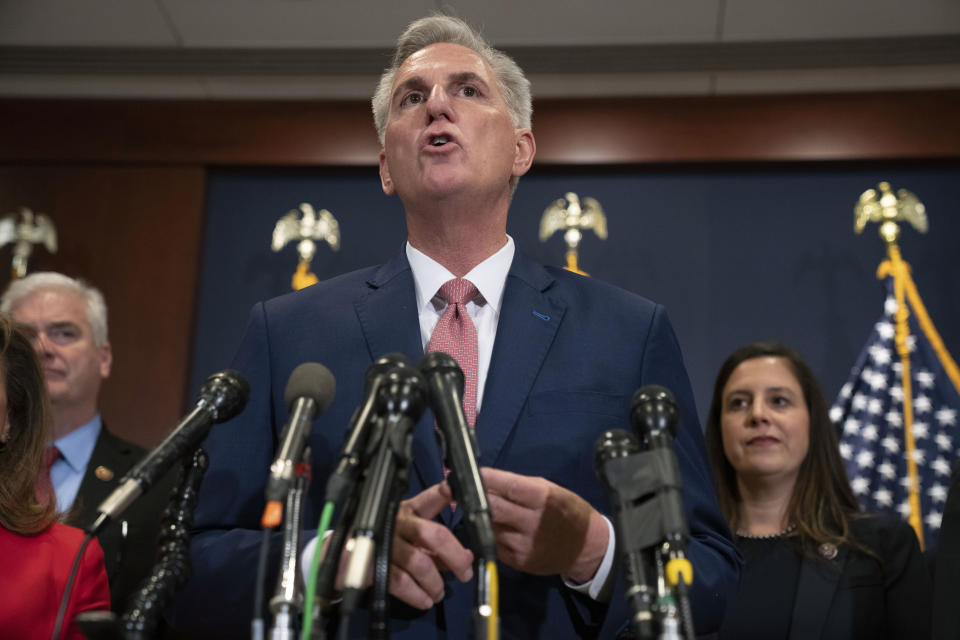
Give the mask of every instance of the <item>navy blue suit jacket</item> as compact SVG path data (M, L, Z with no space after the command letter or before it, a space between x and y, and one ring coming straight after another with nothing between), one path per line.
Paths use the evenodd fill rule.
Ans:
M629 427L627 416L632 393L643 384L661 384L675 392L683 420L676 442L691 538L688 552L694 566L693 610L700 632L718 629L727 597L736 587L740 559L717 507L690 386L675 336L662 307L621 289L559 269L536 264L518 252L508 274L486 388L476 429L482 465L545 478L570 489L603 512L608 512L606 495L592 468L594 442L605 429ZM179 599L174 615L177 626L208 629L209 633L248 635L265 480L288 412L282 397L289 374L304 361L324 363L336 376L337 390L333 403L315 423L310 440L314 484L305 522L317 522L324 485L343 441L351 414L361 401L366 370L375 358L390 352L403 352L416 363L423 355L412 273L403 252L389 263L347 274L255 306L234 364L251 382L251 399L241 416L213 429L205 445L212 460L201 493L192 543L193 577ZM559 576L531 576L500 566L501 635L506 638L567 638L614 635L629 617L620 587L606 607L567 589ZM444 601L425 613L393 601L391 632L395 638L468 638L474 587L449 578ZM415 428L409 496L442 480L442 463L433 432L434 416L428 411ZM357 622L350 628L361 638L367 630Z

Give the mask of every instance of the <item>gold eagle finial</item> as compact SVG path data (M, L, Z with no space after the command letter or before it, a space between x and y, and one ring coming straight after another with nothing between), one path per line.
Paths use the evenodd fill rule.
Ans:
M583 235L583 230L592 229L600 239L607 239L607 220L600 203L594 198L586 197L581 200L576 193L568 192L565 197L555 201L545 210L541 219L539 237L541 242L546 242L557 230L564 230L564 239L567 246L566 256L567 264L565 268L576 273L588 275L578 268L578 247Z

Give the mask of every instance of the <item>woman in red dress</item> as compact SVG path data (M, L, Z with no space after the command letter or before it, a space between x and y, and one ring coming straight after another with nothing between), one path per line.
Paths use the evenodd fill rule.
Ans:
M51 428L43 372L29 338L4 314L0 314L0 463L0 556L3 568L0 572L0 636L12 638L48 639L52 637L60 604L73 563L84 537L82 530L59 524L55 497L43 468L45 451ZM94 538L86 548L81 559L58 639L82 640L83 636L73 622L74 616L81 611L109 609L110 598L102 551Z

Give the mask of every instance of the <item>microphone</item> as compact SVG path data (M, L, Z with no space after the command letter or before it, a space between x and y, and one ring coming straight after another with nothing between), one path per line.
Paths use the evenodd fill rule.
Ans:
M496 545L488 502L477 462L478 449L473 428L468 424L463 408L464 374L454 358L443 352L436 351L426 354L420 363L420 368L427 381L431 406L436 418L438 429L437 434L447 465L451 472L448 478L455 498L464 510L471 542L471 547L479 559L492 560L496 558Z
M679 621L686 636L692 639L695 634L688 590L693 581L693 566L685 556L685 548L689 532L683 508L681 476L673 442L678 426L678 411L675 399L669 390L659 385L648 385L637 390L632 398L630 416L633 427L644 439L651 455L657 456L661 485L658 494L662 530L668 559L664 566L666 581L670 588L676 592L679 606ZM676 625L677 620L669 620L664 622Z
M364 463L368 453L368 444L371 432L375 430L377 416L383 405L382 390L390 372L397 368L413 368L405 354L391 353L378 358L367 370L365 382L365 400L352 417L347 439L340 453L338 464L327 481L324 501L340 505L347 494L351 491L364 467Z
M283 504L294 478L297 465L301 462L305 445L309 436L313 419L328 408L335 395L336 387L334 376L324 365L313 362L305 362L296 367L289 377L285 390L284 399L290 411L290 416L281 434L281 444L275 460L270 468L271 473L266 486L265 494L267 502L261 524L265 527L277 527L282 520Z
M660 467L663 484L661 504L664 530L667 536L667 541L674 545L683 545L689 534L683 510L681 491L682 482L677 460L673 447L673 438L677 430L678 414L676 403L672 393L664 387L657 385L647 385L637 390L632 398L630 414L631 423L638 435L644 439L650 452L659 454L663 463Z
M411 455L410 450L413 428L424 410L426 402L423 376L416 368L402 366L391 369L382 383L385 403L380 417L384 422L380 443L369 470L360 499L354 524L354 535L348 545L351 553L344 576L345 596L344 605L355 600L356 593L363 588L374 552L374 539L383 528L383 517L398 488L395 481L399 471L405 475L402 485L406 485L405 474Z
M149 489L174 463L199 445L214 424L229 420L241 412L245 406L249 396L249 384L238 371L228 369L209 376L201 388L194 409L177 424L168 436L129 471L118 486L99 506L97 520L86 530L92 534L97 534L109 520L117 517L137 498Z
M630 625L636 638L654 638L654 592L648 581L648 574L652 564L647 545L648 534L643 530L650 525L642 504L643 497L648 494L650 484L646 476L638 438L622 428L605 431L595 443L594 456L594 471L607 490L610 500L618 554L624 566L627 585L626 597L633 613Z

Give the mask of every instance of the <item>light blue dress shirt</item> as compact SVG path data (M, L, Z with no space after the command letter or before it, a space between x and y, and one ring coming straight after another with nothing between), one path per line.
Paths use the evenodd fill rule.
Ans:
M54 442L62 455L51 467L50 472L51 482L55 492L59 511L65 513L69 511L75 500L102 427L101 415L97 414L87 423Z

